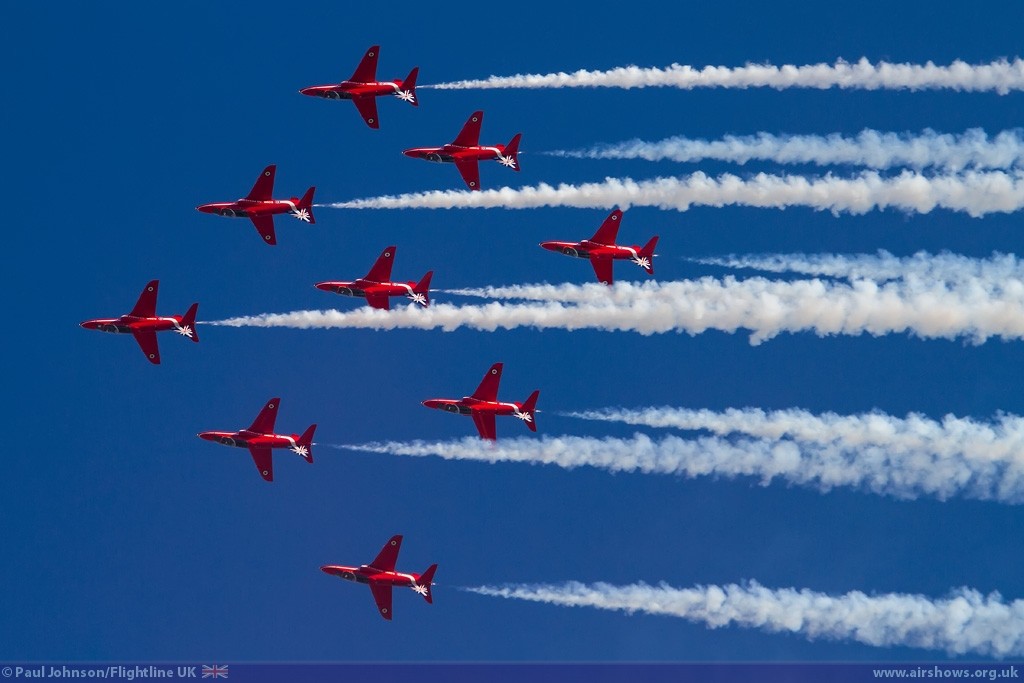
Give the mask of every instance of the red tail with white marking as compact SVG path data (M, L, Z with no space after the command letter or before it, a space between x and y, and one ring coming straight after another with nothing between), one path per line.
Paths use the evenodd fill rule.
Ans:
M434 271L428 271L419 282L413 288L413 293L422 296L422 302L418 301L416 302L421 304L426 307L429 306L429 290L430 282Z
M402 95L399 98L407 101L413 106L418 107L418 100L415 91L416 81L418 74L418 67L414 67L406 78L402 81L401 86Z
M422 573L416 582L416 586L420 589L416 591L421 594L428 603L432 604L432 580L437 568L437 564L433 564Z
M195 324L195 320L198 308L198 303L193 303L181 320L179 324L179 329L183 335L191 339L193 342L198 343L199 339Z
M521 133L517 133L504 149L503 159L499 160L502 164L511 167L514 171L519 172L520 167L517 155L520 141L521 141Z
M523 420L530 431L537 432L536 421L536 406L539 395L539 390L535 390L522 405L519 411L523 416Z
M312 424L302 435L297 441L296 446L296 450L307 462L312 463L313 461L312 448L312 440L317 424Z
M654 251L659 238L658 236L654 236L638 253L638 263L649 275L653 275L653 263Z
M296 205L296 215L299 219L312 224L316 223L315 217L312 210L315 190L315 186L309 188Z

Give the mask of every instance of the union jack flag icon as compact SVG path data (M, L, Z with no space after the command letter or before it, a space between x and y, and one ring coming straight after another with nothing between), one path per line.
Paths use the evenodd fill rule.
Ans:
M202 678L228 678L229 672L228 665L202 665Z

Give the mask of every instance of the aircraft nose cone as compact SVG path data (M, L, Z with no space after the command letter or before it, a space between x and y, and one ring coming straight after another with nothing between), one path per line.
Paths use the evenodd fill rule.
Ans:
M322 291L331 291L331 288L328 283L324 282L314 284L315 288Z
M411 158L415 158L417 157L416 150L413 149L403 150L402 154L406 156Z

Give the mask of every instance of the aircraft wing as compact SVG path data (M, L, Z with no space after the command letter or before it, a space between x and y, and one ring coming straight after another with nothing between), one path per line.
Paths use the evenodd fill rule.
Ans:
M279 406L280 398L274 397L269 400L262 409L248 430L260 434L269 434L273 433L276 421L277 410Z
M499 362L491 366L472 395L473 398L484 401L496 401L503 368L503 363Z
M592 256L590 259L591 264L599 281L609 285L613 284L613 259L605 257L596 257Z
M470 190L479 190L479 163L475 160L462 160L456 159L455 164L464 181Z
M380 572L390 572L395 570L398 556L403 538L403 535L395 535L384 545L378 554L369 565Z
M496 432L495 415L492 413L478 413L474 412L472 416L481 438L487 440L496 440Z
M249 449L256 467L263 479L269 482L273 481L272 451L269 447L251 446Z
M605 220L590 240L599 244L608 245L614 245L623 213L620 209L615 209Z
M129 315L139 317L155 317L159 280L152 280L146 285Z
M363 279L378 283L390 281L396 250L396 246L392 245L384 249L367 274Z
M276 245L276 235L273 215L254 215L250 216L251 221L265 243L271 245Z
M157 339L155 330L133 330L133 335L141 349L151 363L156 364L160 364L160 358Z
M474 147L479 145L479 138L483 115L483 111L475 111L469 118L454 141L451 144L464 147Z
M360 114L369 127L375 129L379 128L379 121L377 111L376 97L371 96L365 97L361 97L355 96L352 100Z
M272 198L276 166L272 164L266 167L261 173L246 198L247 199L257 201L266 201Z
M366 298L367 303L372 307L377 309L390 310L390 297L385 294L367 293Z
M377 65L379 56L380 45L370 46L349 80L353 82L366 83L372 82L376 80Z
M369 586L377 606L378 610L382 617L388 620L392 620L392 600L393 592L391 584L375 583L370 583Z

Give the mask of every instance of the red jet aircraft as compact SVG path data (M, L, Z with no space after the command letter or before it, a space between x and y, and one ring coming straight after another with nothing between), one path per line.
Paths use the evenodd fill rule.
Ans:
M413 68L406 79L386 82L376 82L376 73L380 47L376 45L369 48L351 78L338 84L307 87L300 90L301 94L328 99L351 99L369 127L379 129L376 98L385 95L392 95L415 106L419 106L415 94L415 83L418 73L418 67Z
M471 415L481 438L487 440L496 440L495 415L512 415L524 421L530 431L536 432L535 414L539 390L535 390L524 403L498 402L497 396L503 365L495 362L488 371L473 395L459 400L447 399L432 399L421 402L427 407L465 415Z
M429 286L433 271L428 271L419 283L410 282L404 283L390 281L396 246L388 246L381 254L365 277L351 282L322 282L314 284L317 289L346 296L364 297L370 306L379 309L390 310L390 296L406 296L412 301L425 307L429 305Z
M231 202L209 203L197 207L197 211L229 217L248 217L267 244L276 245L276 236L273 215L287 213L304 222L312 223L316 222L312 212L312 204L315 187L310 187L301 199L293 197L289 200L274 200L272 196L277 165L270 165L264 169L248 195L244 198Z
M368 584L380 614L386 620L392 620L392 587L408 587L422 596L427 602L432 604L432 579L437 568L436 564L431 565L421 574L396 572L395 567L402 540L402 535L395 535L385 545L371 564L354 567L327 565L320 567L323 572L351 581Z
M441 147L408 149L403 152L406 156L423 159L430 161L455 164L467 186L473 191L480 190L478 161L494 160L518 172L520 171L517 156L521 134L517 133L507 146L479 146L479 138L483 112L478 110L472 114L454 141Z
M653 274L653 258L658 236L654 236L643 248L636 245L630 247L617 245L615 241L623 212L617 208L607 218L591 239L578 242L567 242L549 241L540 243L543 248L573 257L589 259L599 281L609 285L613 284L613 260L630 260L645 270L649 276Z
M249 428L233 432L206 431L198 434L199 438L229 446L248 448L259 472L266 481L273 481L272 448L287 448L303 457L307 462L312 463L312 438L317 425L313 423L301 436L294 434L288 436L273 433L280 399L275 397L269 400Z
M196 342L200 341L194 324L199 303L193 303L184 316L161 317L155 314L159 281L154 279L147 284L131 312L118 318L88 320L79 324L84 328L113 333L131 333L150 362L154 364L160 364L160 357L156 332L161 331L172 330Z

